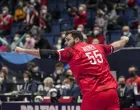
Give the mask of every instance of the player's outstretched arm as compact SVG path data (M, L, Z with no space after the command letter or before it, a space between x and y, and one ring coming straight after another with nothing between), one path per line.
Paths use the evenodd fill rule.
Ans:
M15 52L19 54L23 53L31 55L36 57L37 58L41 59L42 58L46 59L50 58L57 59L58 57L58 53L57 55L56 50L42 49L25 49L18 47L16 47Z
M122 36L120 40L112 43L111 45L114 47L114 52L121 50L126 44L129 40L129 38L125 36Z
M18 54L22 54L23 53L28 54L34 56L35 56L35 57L40 59L41 57L40 58L40 53L38 49L25 49L18 47L16 47L15 52Z

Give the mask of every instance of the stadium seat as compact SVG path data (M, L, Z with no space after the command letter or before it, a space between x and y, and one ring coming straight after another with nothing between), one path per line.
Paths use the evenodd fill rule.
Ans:
M60 18L61 17L63 19L68 20L70 18L67 12L61 12Z
M49 4L48 2L48 10L52 10L51 11L55 9L56 9L56 3L51 3Z
M115 41L120 39L121 35L121 31L109 31L107 37L107 42L108 40L110 44L111 43Z
M11 28L10 32L11 30L11 35L13 35L17 32L18 32L19 29L17 24L13 24L12 23Z
M69 0L68 2L70 6L76 6L76 8L78 4L76 3L78 3L77 0Z
M52 33L56 34L60 32L60 25L57 23L55 23L51 25L52 31Z
M65 31L70 30L73 28L71 21L62 21L60 25L60 27L61 31Z
M87 19L90 19L92 16L92 11L91 10L87 10Z
M120 0L120 3L126 3L126 0Z
M137 16L135 14L135 13L134 9L130 8L126 8L128 9L125 9L125 16L129 17L130 18Z
M52 44L53 46L54 42L53 36L48 36L46 38L49 42L51 46Z
M66 9L66 3L58 3L58 7L60 10L61 11L67 10Z
M134 29L135 30L131 30L132 35L136 35L138 32L138 31Z

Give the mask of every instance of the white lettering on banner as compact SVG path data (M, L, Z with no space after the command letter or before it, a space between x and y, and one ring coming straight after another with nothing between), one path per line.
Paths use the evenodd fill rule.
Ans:
M44 105L42 105L41 107L40 105L40 110L49 110L49 107Z
M20 110L27 110L25 105L21 105L21 106Z
M56 106L50 105L52 106L40 105L41 106L37 105L33 106L29 105L25 106L26 105L21 105L20 108L20 110L58 110L58 106Z
M76 110L80 110L80 106L76 106Z
M61 108L61 110L80 110L80 106L64 106L64 104Z
M33 107L34 106L28 105L27 108L27 110L34 110Z
M35 110L39 110L39 106L36 105L35 108Z
M62 110L66 110L66 106L62 106L61 109Z

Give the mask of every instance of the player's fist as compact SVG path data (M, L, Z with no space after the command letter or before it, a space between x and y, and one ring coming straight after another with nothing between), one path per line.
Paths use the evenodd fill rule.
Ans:
M18 54L24 53L24 49L19 47L16 47L15 52Z
M125 36L123 36L122 35L121 40L123 40L127 42L129 41L129 37Z

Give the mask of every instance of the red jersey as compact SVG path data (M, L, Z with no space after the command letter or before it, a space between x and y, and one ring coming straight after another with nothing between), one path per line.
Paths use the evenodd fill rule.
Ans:
M87 15L85 11L80 13L81 16L76 15L74 19L74 26L76 27L81 24L83 24L85 26L87 24L86 17Z
M138 92L140 92L140 77L138 76L137 75L136 79L133 80L132 78L127 79L126 84L130 85L133 89L135 83L136 83L138 88Z
M13 19L11 15L9 14L5 15L3 15L1 20L1 17L0 20L0 30L3 29L9 31L12 23L13 23ZM4 25L2 21L4 20L9 24L5 25Z
M92 44L92 42L94 39L98 39L100 42L100 44L104 44L105 38L103 35L98 35L100 36L94 37L89 36L87 40L87 43Z
M87 97L91 98L92 97L98 93L107 89L115 88L116 89L118 85L113 77L110 72L110 68L108 63L105 57L113 52L113 46L109 45L95 44L87 44L83 42L77 44L72 48L67 48L56 51L59 56L59 61L68 62L75 78L80 87L83 97Z

